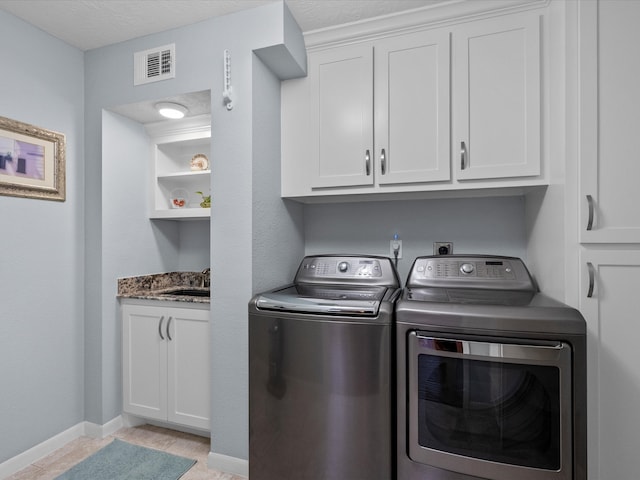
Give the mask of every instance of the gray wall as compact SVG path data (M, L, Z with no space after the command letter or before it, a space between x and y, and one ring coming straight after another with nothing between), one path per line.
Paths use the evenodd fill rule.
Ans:
M291 276L291 261L272 264L268 274L254 281L253 249L276 244L285 252L303 252L301 206L286 208L278 195L278 169L268 172L255 200L252 193L254 164L262 169L263 163L278 164L279 128L279 77L303 73L305 62L302 36L283 2L87 52L71 48L10 15L0 11L0 44L13 46L2 51L5 74L0 77L3 115L67 134L67 202L61 203L0 197L5 238L0 266L1 324L3 394L0 398L0 461L6 460L84 420L101 425L121 414L120 330L115 292L117 277L177 269L201 269L211 260L214 295L212 299L213 402L212 443L221 455L247 458L246 305L254 289ZM213 199L211 227L202 222L177 227L171 222L150 222L146 216L147 162L138 162L145 148L140 126L107 111L113 106L212 89L213 138L211 151ZM133 87L133 53L175 42L178 66L176 79ZM221 105L223 49L231 50L236 107L230 113ZM254 90L262 124L253 130ZM276 231L266 219L284 217ZM270 68L253 58L257 48ZM254 208L260 216L254 225ZM254 61L258 77L253 78Z
M122 185L143 190L148 180L142 165L131 169L129 163L114 164L110 152L115 149L119 156L131 157L126 149L104 144L140 128L103 111L111 107L147 100L161 99L183 93L212 89L212 144L209 158L212 163L212 200L210 236L212 279L212 447L219 455L241 458L248 457L247 365L247 303L251 296L254 282L253 250L255 239L276 235L284 251L302 251L302 235L289 235L287 229L277 233L266 223L253 221L255 207L270 202L265 213L272 218L285 212L278 194L277 173L269 178L258 203L253 198L253 168L264 161L277 164L279 143L279 84L273 73L257 61L258 75L254 78L254 49L260 48L270 60L286 57L290 54L282 45L285 25L290 19L282 2L92 51L86 53L85 147L87 163L86 275L93 280L86 288L86 420L102 425L120 414L120 331L114 294L117 277L124 273L130 275L150 273L160 267L167 269L194 267L203 256L193 236L204 232L203 226L178 228L172 222L150 221L146 218L146 203L135 193L137 211L125 213L123 221L119 221L122 205L112 204L111 197ZM176 79L133 87L133 53L169 43L176 43ZM223 53L228 48L232 57L232 81L235 97L234 109L228 112L221 102ZM255 132L253 126L254 102L260 106L262 118L269 120L269 129ZM272 265L269 273L276 281L290 275L291 266L286 262ZM301 219L294 216L286 223L289 231L302 232ZM277 72L285 65L290 72L292 63L275 61L269 67ZM122 264L134 256L135 260L129 266ZM299 57L292 64L300 65Z
M66 177L67 199L64 203L48 201L0 196L0 230L2 234L0 261L0 378L2 382L0 397L0 463L84 420L83 397L83 201L83 53L55 39L11 15L0 10L0 44L2 72L0 76L0 115L66 134Z
M290 20L281 3L87 52L83 53L0 11L0 44L13 46L3 50L3 65L12 74L0 76L1 114L67 134L67 201L63 203L0 197L4 254L0 261L0 330L2 394L0 398L0 462L84 420L101 425L120 414L120 330L114 294L116 277L176 269L199 269L210 248L214 295L212 299L212 446L219 454L247 458L247 302L253 293L288 282L303 254L333 252L388 254L389 241L396 232L403 241L404 256L399 265L403 281L414 257L432 252L432 241L454 241L455 252L504 254L525 257L524 199L519 197L359 203L304 206L279 199L279 72L293 69L291 62L267 68L251 51L260 47L260 59L277 59L283 27L290 33ZM114 106L206 89L212 89L212 221L178 227L172 222L150 222L146 217L145 189L148 162L139 163L133 158L145 149L140 126L104 110ZM176 79L133 87L133 52L175 42L179 67ZM232 52L232 80L236 97L236 107L229 113L220 101L222 53L227 47ZM212 244L203 246L200 239L209 235Z
M223 456L248 459L248 364L247 305L256 287L271 283L276 284L291 274L291 260L276 263L253 251L274 253L267 247L278 244L283 252L302 252L302 236L295 233L302 231L301 220L295 211L290 216L279 197L279 154L280 122L279 83L271 72L252 53L255 44L263 40L270 47L276 40L268 30L276 26L278 11L271 6L242 14L242 22L224 22L218 34L220 49L228 48L232 55L232 83L236 98L233 110L227 111L221 102L213 100L212 113L214 128L212 159L212 213L211 236L212 300L214 307L212 314L212 439L213 451ZM215 93L221 91L221 85L214 83L212 98L220 98ZM268 279L263 278L265 263L269 264ZM269 66L278 71L277 61ZM258 264L252 262L260 256Z
M180 235L175 222L154 223L148 220L148 180L150 172L150 141L142 125L113 113L102 111L102 188L103 199L100 217L102 221L102 268L103 278L112 279L102 283L102 313L101 320L96 326L102 334L103 355L100 363L101 375L89 376L86 380L88 390L101 392L100 405L119 405L122 397L121 380L121 324L117 300L117 278L150 273L173 271L178 269ZM102 389L92 383L98 380L108 387ZM89 272L87 278L93 278Z
M526 262L524 212L525 197L501 197L492 198L444 199L350 203L305 206L305 254L340 253L362 253L389 256L389 243L396 232L403 243L403 257L398 263L398 269L403 283L416 256L433 254L433 241L453 241L454 253L493 254L522 257Z

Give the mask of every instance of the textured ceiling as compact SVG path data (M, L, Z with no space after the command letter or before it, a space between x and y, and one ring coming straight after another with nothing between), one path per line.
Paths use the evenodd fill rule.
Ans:
M204 19L223 15L276 2L281 0L0 0L0 9L7 11L48 33L82 50L88 50L185 25L196 23ZM422 7L448 0L285 0L301 28L305 32L374 17Z
M0 10L5 10L48 33L81 50L89 50L143 36L199 22L204 19L223 15L276 2L282 0L0 0ZM449 0L285 0L301 29L305 32L427 6ZM154 107L155 101L116 106L110 110L144 124L163 121ZM188 107L190 116L210 113L210 92L206 91L157 100L177 102Z

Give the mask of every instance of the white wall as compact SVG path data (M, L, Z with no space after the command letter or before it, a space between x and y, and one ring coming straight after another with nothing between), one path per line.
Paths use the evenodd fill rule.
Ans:
M66 134L66 202L57 202L0 196L0 230L2 237L0 252L0 378L2 382L0 397L0 463L84 420L83 395L83 298L84 294L83 261L83 52L61 42L11 15L0 10L0 44L2 72L0 76L0 115Z
M572 29L567 27L566 9L575 8L575 2L550 2L549 13L545 18L544 31L548 40L544 45L543 58L547 59L549 67L543 71L544 92L548 95L548 100L542 102L545 146L543 154L548 160L550 184L545 192L528 195L525 208L528 266L535 273L542 292L558 300L577 306L577 302L568 296L567 285L574 283L572 277L577 268L570 268L572 254L566 246L572 244L577 256L575 246L578 220L577 209L573 209L574 215L569 215L570 210L566 203L577 197L570 185L576 185L577 170L566 171L573 147L571 139L576 137L567 130L567 114L577 93L576 87L567 88L568 76L575 61L568 48L571 42L569 35Z
M178 265L177 270L182 271L201 271L210 266L210 224L206 221L194 221L192 222L182 222L179 228L179 232ZM156 222L157 224L162 222Z
M413 261L417 256L433 254L433 241L451 241L454 245L454 253L489 254L521 257L526 263L526 247L524 217L524 197L500 197L495 198L441 199L426 200L370 202L305 206L305 254L342 253L362 253L389 256L389 242L397 232L403 243L403 258L397 263L401 281L405 281Z

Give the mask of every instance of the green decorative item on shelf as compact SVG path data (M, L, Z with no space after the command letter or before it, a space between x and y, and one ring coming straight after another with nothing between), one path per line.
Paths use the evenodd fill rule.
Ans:
M202 202L200 202L200 206L203 208L210 208L211 206L211 195L205 196L203 192L199 191L195 192L199 194L202 196Z

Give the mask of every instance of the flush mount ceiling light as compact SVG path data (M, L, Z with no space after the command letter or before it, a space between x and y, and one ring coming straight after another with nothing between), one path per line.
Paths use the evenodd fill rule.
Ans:
M167 118L174 119L180 119L184 117L189 110L184 106L176 103L162 102L155 105L156 110L163 116Z

